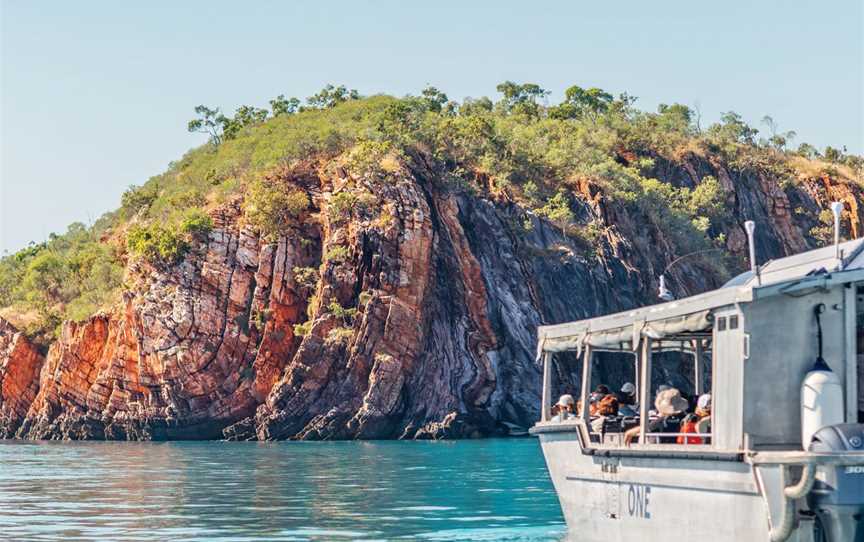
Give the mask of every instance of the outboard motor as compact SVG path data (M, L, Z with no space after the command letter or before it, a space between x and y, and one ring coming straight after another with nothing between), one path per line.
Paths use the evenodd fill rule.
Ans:
M819 519L824 534L823 541L828 542L864 542L864 464L851 466L817 467L815 484L808 496L808 503ZM864 424L839 424L820 429L813 436L809 451L814 452L864 452Z

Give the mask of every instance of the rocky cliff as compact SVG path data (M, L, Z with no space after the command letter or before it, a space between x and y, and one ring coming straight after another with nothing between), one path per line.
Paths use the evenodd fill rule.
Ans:
M308 161L271 172L268 182L307 194L309 205L274 237L262 237L243 220L241 195L211 211L214 228L175 264L153 264L130 259L122 303L79 323L64 322L59 338L42 353L8 323L0 320L0 436L33 439L314 439L471 437L506 433L510 427L527 427L539 416L540 370L533 361L536 327L629 308L656 301L657 276L680 251L665 231L585 179L577 187L576 220L595 225L598 235L588 245L502 195L454 185L451 172L418 158L390 168L383 183L354 177L324 161ZM805 178L789 183L757 168L732 169L714 158L689 154L677 161L655 160L653 176L676 187L695 187L709 174L721 183L727 213L717 228L729 254L727 273L699 258L688 259L667 273L679 297L715 287L744 265L744 220L757 221L759 255L765 260L814 247L809 233L830 201L841 199L851 211L844 225L851 237L862 235L862 187L827 176ZM349 195L355 203L350 213L335 204ZM568 367L558 367L566 387ZM482 188L482 174L470 180Z

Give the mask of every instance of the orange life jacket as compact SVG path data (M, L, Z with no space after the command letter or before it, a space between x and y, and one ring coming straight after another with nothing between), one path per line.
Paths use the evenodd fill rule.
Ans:
M700 437L686 437L683 435L679 435L677 438L677 444L703 444L703 439ZM682 424L679 432L687 434L688 433L697 433L696 422L691 421L687 421Z

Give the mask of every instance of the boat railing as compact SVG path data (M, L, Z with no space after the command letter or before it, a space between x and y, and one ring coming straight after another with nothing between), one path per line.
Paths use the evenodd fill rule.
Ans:
M698 445L700 446L709 445L712 437L712 433L683 433L677 432L675 433L668 432L664 433L647 433L647 444L657 444L663 439L676 439L680 437L684 438L686 442L679 445ZM619 442L624 440L624 432L602 432L588 431L593 443L601 442L602 443L619 444ZM702 442L690 442L689 439L700 439ZM631 445L635 447L640 444L634 441Z
M816 466L857 466L864 465L864 452L841 452L833 453L796 451L752 451L747 453L745 457L746 461L752 464L762 466L805 466L809 465Z

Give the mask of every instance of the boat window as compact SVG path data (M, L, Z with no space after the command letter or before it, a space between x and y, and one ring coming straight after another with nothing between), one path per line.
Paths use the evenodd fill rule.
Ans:
M720 331L725 331L727 328L727 318L725 317L719 317L717 320L717 330Z
M588 410L583 413L580 404L575 419L584 419L590 443L607 448L635 449L647 445L668 445L709 446L712 439L711 421L712 351L711 330L691 332L655 340L645 340L638 352L631 349L591 351L579 365L590 370L584 373L576 391L571 372L571 386L555 386L556 391L568 391L578 403L585 401ZM562 410L554 404L552 422L562 422L572 418L555 414ZM642 416L646 416L646 437L642 438ZM649 370L643 371L643 364L647 362ZM644 385L648 393L640 393ZM559 396L549 398L555 403ZM647 404L644 409L641 404L644 399ZM583 394L583 382L587 390Z
M731 330L738 329L739 325L739 318L737 315L733 315L729 317L728 322L728 329Z

